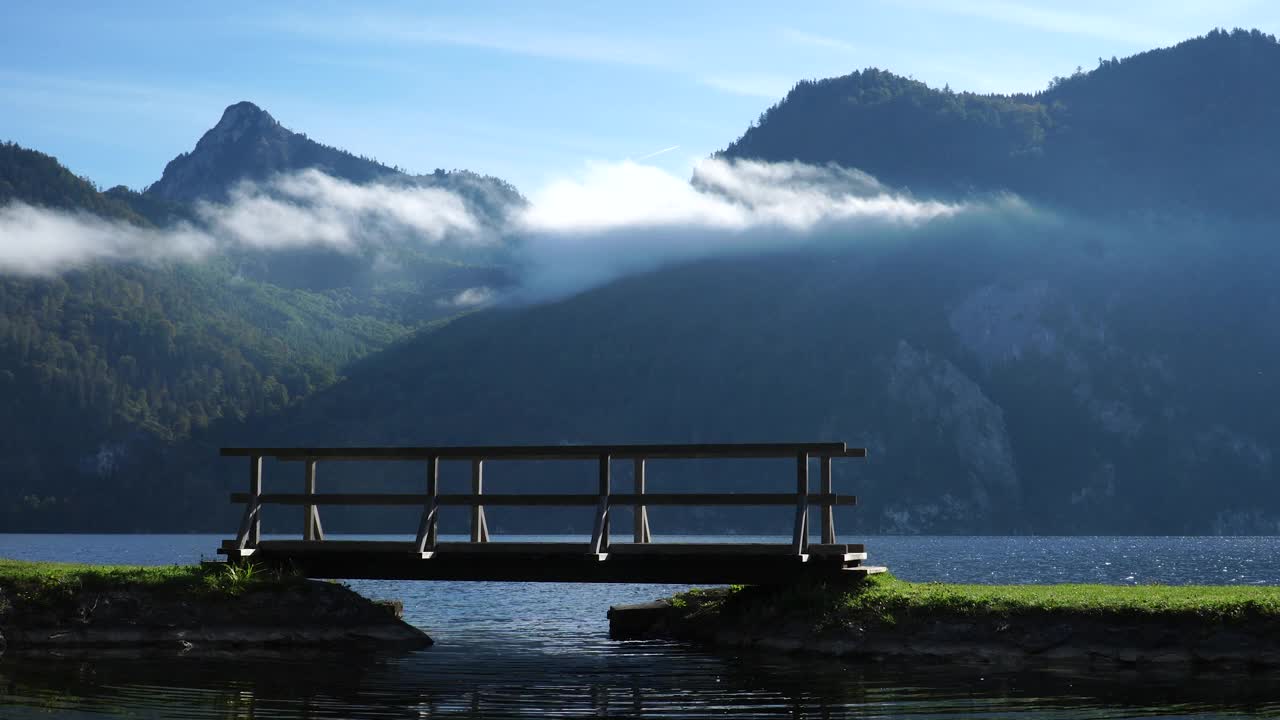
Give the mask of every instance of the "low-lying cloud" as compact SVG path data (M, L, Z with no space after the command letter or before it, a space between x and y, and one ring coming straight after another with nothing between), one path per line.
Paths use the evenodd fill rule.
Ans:
M55 273L103 261L191 261L230 249L276 250L321 247L354 253L401 242L487 246L502 241L509 249L521 287L501 293L487 287L467 289L444 301L461 308L489 303L503 294L515 299L540 300L562 296L626 275L672 263L716 255L782 248L817 242L855 242L863 238L903 232L993 207L922 200L887 188L866 173L834 167L710 159L697 165L691 181L637 162L587 165L578 176L554 181L533 192L527 205L509 209L499 224L491 214L482 218L462 197L446 189L405 183L357 185L312 170L278 177L260 184L243 183L222 203L198 202L193 219L162 229L141 228L129 223L15 203L0 208L0 272L34 275ZM1022 207L1016 199L1003 199L1004 209Z
M408 233L419 242L433 244L450 237L465 242L483 242L482 226L458 195L439 188L382 184L358 185L312 170L277 177L264 185L245 183L235 188L227 204L200 203L195 210L211 235L219 241L256 249L293 249L317 245L350 252Z
M793 247L816 242L852 242L882 232L908 230L976 210L977 206L916 199L885 187L870 175L856 170L791 163L708 160L696 166L692 183L655 168L630 162L589 166L581 177L554 182L532 195L530 204L515 220L522 242L518 244L524 297L538 299L559 296L630 273L646 271L669 263L717 255ZM1019 206L1017 201L1007 197L1000 202Z
M47 275L103 261L132 261L155 262L194 260L229 249L282 250L321 247L347 252L376 249L396 240L433 244L448 241L475 245L494 242L494 232L478 219L459 196L441 188L394 184L358 185L311 170L277 177L265 183L243 183L234 189L225 203L199 202L194 207L195 222L183 221L162 229L144 228L122 220L110 220L86 213L40 208L19 202L0 207L0 272L30 275Z

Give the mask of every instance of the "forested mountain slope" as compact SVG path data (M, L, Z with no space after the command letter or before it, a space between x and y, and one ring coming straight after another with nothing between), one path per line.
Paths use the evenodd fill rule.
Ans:
M491 253L433 252L407 237L365 253L306 248L277 250L240 248L189 259L163 252L92 263L64 271L0 273L0 429L0 526L37 529L57 517L70 524L105 522L126 529L145 527L137 513L105 518L97 511L103 498L119 498L126 508L160 481L181 488L181 481L148 474L152 462L212 423L274 413L334 381L348 363L460 309L445 301L469 288L502 285L508 274ZM135 234L178 241L182 227L198 228L204 219L183 193L168 196L116 187L104 193L45 154L8 143L0 146L0 210L26 208L112 229L111 237ZM379 174L400 182L456 186L496 213L519 196L506 183L464 172L442 173L418 181L384 167ZM255 176L251 166L237 176L234 162L224 162L210 182L237 183ZM382 167L327 147L326 152L351 160L337 169Z
M1280 43L1260 31L1218 31L1167 48L1100 62L1095 70L1057 79L1043 92L1018 95L985 95L930 88L922 82L874 69L835 78L802 82L723 152L728 157L815 163L833 162L867 171L884 181L922 192L962 195L974 191L1011 191L1051 205L1093 212L1185 211L1276 218L1280 211L1275 189L1280 171L1280 140L1274 131L1280 121Z

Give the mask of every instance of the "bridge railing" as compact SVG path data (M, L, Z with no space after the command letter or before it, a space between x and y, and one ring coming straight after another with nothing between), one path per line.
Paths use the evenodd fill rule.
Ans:
M809 511L812 506L821 510L821 543L835 545L834 507L856 505L856 496L835 494L831 471L833 458L865 458L865 448L847 448L844 443L818 442L814 443L502 446L317 448L250 447L222 448L223 457L247 457L249 461L248 493L232 493L231 501L246 504L234 546L239 552L257 548L261 536L261 508L268 504L304 506L303 540L319 542L325 539L319 508L326 505L373 506L418 506L423 509L413 546L418 553L432 553L437 545L439 510L443 507L462 506L471 508L470 539L472 543L488 543L489 533L484 510L486 506L586 506L596 508L589 552L606 554L610 545L610 517L615 507L627 507L633 509L633 543L642 544L652 541L647 508L661 506L795 506L791 552L804 555L809 547ZM763 459L795 458L795 492L784 493L651 493L646 491L646 463L650 460L687 459ZM596 461L599 481L596 493L483 493L484 463L515 460ZM425 463L425 493L316 493L317 464L321 461L393 461ZM263 458L304 463L305 492L301 493L263 493ZM444 494L439 493L440 461L470 461L471 483L470 493ZM634 491L627 494L612 491L612 463L630 460L633 466ZM817 458L820 470L820 491L810 493L810 460Z

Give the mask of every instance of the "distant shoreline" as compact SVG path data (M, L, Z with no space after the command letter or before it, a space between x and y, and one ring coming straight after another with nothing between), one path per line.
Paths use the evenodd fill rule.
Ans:
M430 646L431 637L400 619L400 603L371 601L342 585L219 563L179 566L104 566L0 560L0 653L17 654L134 650L185 653L247 649L300 648L318 649L358 647L407 649Z
M955 585L942 583L913 583L882 575L855 582L785 587L741 587L692 591L653 603L610 608L610 636L618 640L663 638L728 647L821 654L873 660L901 660L1025 666L1077 665L1239 668L1280 666L1280 586Z

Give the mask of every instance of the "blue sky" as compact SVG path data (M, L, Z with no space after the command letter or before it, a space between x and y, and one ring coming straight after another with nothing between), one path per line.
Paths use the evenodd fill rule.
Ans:
M168 159L191 148L230 103L249 99L271 112L283 124L312 138L415 171L461 167L504 177L526 191L592 163L639 159L678 174L732 140L799 79L835 76L873 65L958 90L1010 92L1042 89L1051 77L1206 32L1215 26L1280 30L1280 4L1266 0L1167 1L873 0L805 3L801 9L780 2L506 3L116 3L6 0L0 25L0 137L56 155L65 165L105 187L122 183L138 189L157 179Z

